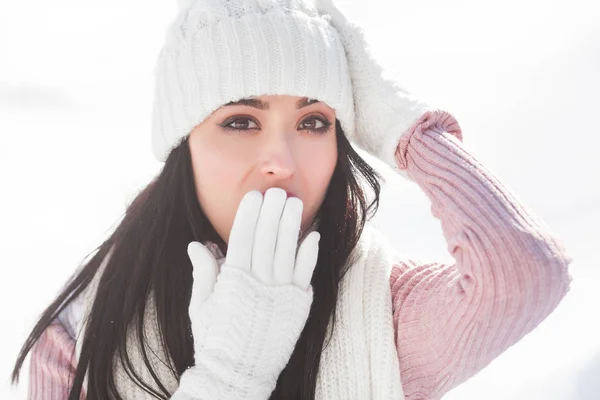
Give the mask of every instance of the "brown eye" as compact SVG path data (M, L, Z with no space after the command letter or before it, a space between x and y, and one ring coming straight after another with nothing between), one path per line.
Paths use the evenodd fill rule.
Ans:
M324 122L318 119L314 118L311 118L304 121L302 122L305 123L310 122L311 127L310 125L307 129L312 129L310 130L318 129L322 128L322 126L324 126ZM322 125L321 127L318 126L313 126L315 125L319 125L319 123Z
M306 128L303 128L303 130L307 130L313 132L312 134L323 134L330 130L328 129L331 127L332 123L325 119L318 118L313 116L306 119L301 123L304 124L309 122L310 127Z
M255 127L248 127L249 124L253 124L256 125L256 123L249 118L245 117L241 117L243 118L238 118L233 120L229 120L222 124L221 127L227 130L234 131L245 131L251 129L255 129Z

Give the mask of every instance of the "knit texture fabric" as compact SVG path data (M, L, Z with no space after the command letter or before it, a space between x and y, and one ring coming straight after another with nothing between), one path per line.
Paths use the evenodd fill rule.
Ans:
M172 149L200 123L217 109L229 102L253 96L280 94L318 99L336 110L336 116L347 135L354 136L354 104L345 52L338 33L329 22L327 16L321 16L310 2L303 0L197 0L180 2L181 10L169 29L155 69L155 89L152 128L152 147L155 157L160 161L164 161Z
M351 266L340 285L338 301L336 305L336 323L327 327L331 339L323 351L317 378L316 399L365 399L384 400L404 398L400 374L400 368L394 340L393 314L389 279L394 258L394 251L389 242L367 222L357 245L350 257ZM177 395L179 399L268 399L276 383L278 376L263 376L254 394L234 387L232 371L222 371L226 376L207 374L186 377L184 372L181 379L190 379L199 383L198 394L182 393ZM177 390L179 383L168 367L170 360L161 344L154 305L151 300L147 305L144 330L147 340L147 353L154 370L163 384L172 395ZM249 346L246 338L242 335L229 333L223 335L220 347L235 349L247 359L238 361L251 365L260 366L260 353L256 347ZM115 358L115 381L119 392L125 399L146 399L150 396L129 378L121 363ZM152 388L159 389L142 359L142 350L134 332L130 332L127 343L127 350L136 371ZM85 293L84 315L88 314L95 298L95 292L106 262L106 258ZM84 337L85 324L80 324L76 350L79 355ZM296 338L293 326L281 326L279 333L291 328L290 335ZM212 395L225 387L227 396ZM240 308L231 315L235 315L248 310ZM206 244L211 251L217 247ZM215 257L223 256L215 251Z
M200 328L194 335L195 365L183 373L179 388L173 396L172 400L203 399L230 399L237 398L260 399L267 398L275 388L278 377L290 358L308 316L313 297L312 285L306 291L292 284L277 286L270 286L263 283L248 271L225 264L218 276L218 282L215 289L191 323Z
M374 57L366 40L363 29L357 24L346 17L335 5L332 0L316 0L316 6L320 13L329 16L330 22L339 34L346 53L355 106L355 133L346 133L349 139L353 141L369 153L382 161L400 175L412 182L405 170L400 169L396 163L395 150L400 138L424 113L436 109L410 92L398 82L385 76L385 71ZM407 58L411 62L415 61L411 58Z

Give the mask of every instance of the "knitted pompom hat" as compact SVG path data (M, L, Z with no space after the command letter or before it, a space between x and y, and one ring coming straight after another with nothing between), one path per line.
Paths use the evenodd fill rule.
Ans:
M254 96L281 94L321 100L336 111L336 116L348 138L353 137L355 128L354 101L345 50L338 32L329 21L329 16L320 14L309 0L179 0L180 13L169 29L154 72L156 76L152 126L152 150L158 161L165 161L169 153L201 122L226 103Z

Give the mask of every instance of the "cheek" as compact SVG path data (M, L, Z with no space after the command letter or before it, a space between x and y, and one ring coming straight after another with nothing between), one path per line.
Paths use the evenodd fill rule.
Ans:
M219 183L228 182L227 176L231 173L230 166L225 158L221 156L217 153L206 147L200 147L193 149L192 156L194 173L198 195L202 201L203 205L211 200L211 196L218 192L217 190Z
M326 192L328 186L335 168L337 157L337 153L334 149L329 151L320 151L312 152L307 159L302 165L306 166L306 173L310 176L310 180L314 183L312 186L318 188L318 192Z
M305 209L303 213L303 224L309 224L316 215L321 206L327 192L337 161L337 147L335 142L328 145L313 149L306 155L306 159L302 162L304 179L306 183L310 188L311 195L309 204L305 204Z
M237 207L235 199L231 194L236 192L235 187L240 180L240 173L243 169L238 165L241 158L228 151L224 152L222 146L214 146L209 143L190 143L196 189L200 206L219 235L226 240L229 234L228 230L232 223Z

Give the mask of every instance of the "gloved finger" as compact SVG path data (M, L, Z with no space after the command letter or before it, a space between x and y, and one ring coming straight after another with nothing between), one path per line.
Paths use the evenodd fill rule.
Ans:
M240 202L230 233L226 258L226 264L251 272L251 260L255 234L255 230L263 199L262 195L258 190L247 192Z
M192 293L189 308L189 313L191 321L194 326L194 318L199 312L203 304L213 291L217 279L218 271L217 261L209 250L205 246L198 242L189 242L187 252L193 267L193 273L192 271L193 280Z
M294 271L294 284L304 290L309 288L312 276L317 262L320 236L319 232L314 231L307 236L300 246L296 259Z
M273 285L273 264L279 224L286 201L287 196L286 191L280 188L271 188L266 191L256 226L254 245L252 252L252 272L257 279L265 284L269 285Z
M302 200L296 197L291 197L286 200L284 209L279 224L274 260L273 280L275 285L282 285L291 284L293 280L294 266L300 231L302 217L303 205Z

